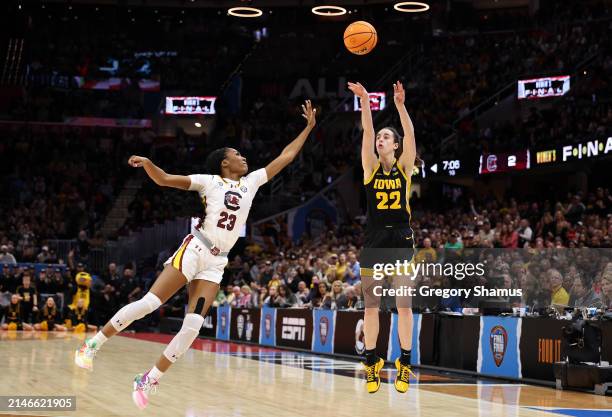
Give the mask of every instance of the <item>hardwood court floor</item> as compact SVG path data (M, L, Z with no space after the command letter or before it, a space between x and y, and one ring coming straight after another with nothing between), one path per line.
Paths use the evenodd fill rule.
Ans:
M366 394L359 363L286 351L198 339L193 346L162 379L158 393L151 396L151 402L146 411L139 411L131 402L132 376L149 368L164 348L170 336L145 334L114 338L105 344L95 361L94 373L73 366L73 354L84 335L44 333L0 332L0 395L77 395L77 412L34 412L12 413L0 411L0 415L56 416L161 416L210 417L236 416L245 417L290 417L429 416L436 417L459 416L551 416L566 415L595 417L612 415L612 398L517 384L507 384L419 370L408 393L399 395L390 383L384 383L377 394ZM395 371L390 369L382 372L385 382L392 381Z

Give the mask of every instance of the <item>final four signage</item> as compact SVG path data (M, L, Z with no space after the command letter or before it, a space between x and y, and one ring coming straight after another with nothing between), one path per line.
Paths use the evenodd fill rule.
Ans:
M565 162L574 159L578 159L589 158L606 155L612 152L612 136L604 140L595 140L575 145L562 146L562 161Z

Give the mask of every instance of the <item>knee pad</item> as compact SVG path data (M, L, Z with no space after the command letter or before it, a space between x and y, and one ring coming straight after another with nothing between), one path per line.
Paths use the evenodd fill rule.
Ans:
M187 351L199 333L204 321L204 317L199 314L190 313L185 316L181 329L172 340L163 353L168 360L173 363L182 355Z
M111 323L116 330L120 331L126 328L134 321L139 319L152 312L161 306L161 301L155 294L148 292L144 297L139 300L129 304L120 309L111 319Z

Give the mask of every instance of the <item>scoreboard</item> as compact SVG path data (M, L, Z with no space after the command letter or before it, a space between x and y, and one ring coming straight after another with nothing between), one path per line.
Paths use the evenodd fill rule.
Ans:
M188 97L166 97L165 110L165 114L186 115L208 115L215 114L215 104L217 97L209 96L192 96Z
M570 78L569 74L564 76L557 76L538 78L518 81L518 99L536 99L548 97L563 96L570 90Z

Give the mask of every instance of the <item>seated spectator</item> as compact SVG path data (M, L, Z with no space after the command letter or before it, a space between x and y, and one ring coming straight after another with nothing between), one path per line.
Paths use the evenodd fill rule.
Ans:
M2 330L25 330L30 331L34 328L29 324L25 322L23 317L20 298L17 294L13 294L9 305L6 309L5 317L6 319L5 323L2 326Z
M345 290L343 297L338 299L337 304L337 310L352 309L356 309L357 303L359 302L359 298L356 293L355 288L356 287L350 286Z
M313 308L324 308L325 304L328 303L331 305L330 294L330 289L327 283L322 281L318 283L317 287L317 291L315 293L311 298L310 306Z
M251 288L247 285L243 285L240 289L241 292L240 297L237 304L237 307L244 308L249 308L253 307L252 297L252 293Z
M559 271L552 268L548 270L548 277L550 281L551 294L552 298L551 299L550 304L560 306L569 306L569 295L562 285L562 277Z
M39 321L34 326L35 330L50 331L66 331L67 329L62 323L61 315L59 310L56 305L55 301L53 297L48 297L43 308L40 310Z
M236 307L238 304L239 300L241 296L241 288L238 286L233 286L232 288L231 286L231 291L227 298L226 302L232 307Z
M223 289L219 287L215 300L214 300L212 305L215 307L221 306L227 304L227 298Z
M298 300L298 305L302 306L308 304L310 301L310 291L304 281L300 281L298 284L298 290L296 295Z
M347 273L345 277L345 282L352 286L361 280L360 269L360 262L358 261L356 253L353 251L348 251L348 262Z
M17 262L14 256L9 251L9 249L7 245L4 245L0 246L0 263L2 264L11 265L15 265L18 263Z
M569 306L578 308L591 307L596 307L600 308L604 306L600 296L596 294L592 287L591 282L584 278L576 277L574 280L570 293Z
M294 307L298 305L298 301L296 296L287 285L283 284L278 287L278 292L280 299L279 303L281 304L280 307L287 308Z

